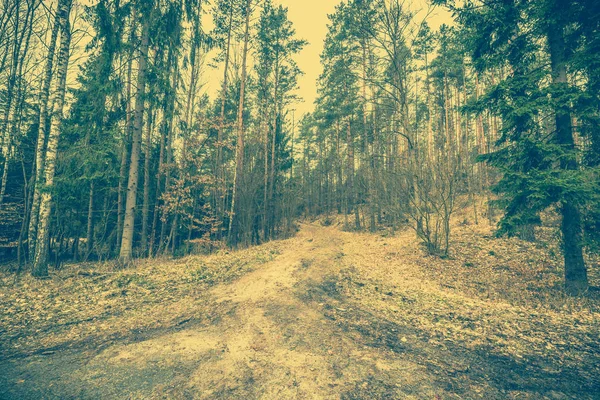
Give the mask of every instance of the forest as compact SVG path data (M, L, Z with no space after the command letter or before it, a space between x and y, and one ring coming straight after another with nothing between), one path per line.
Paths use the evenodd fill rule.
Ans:
M0 337L0 398L429 398L597 398L600 388L600 108L600 3L595 0L347 0L298 3L290 0L0 0ZM296 27L300 7L306 20L318 13L327 14L326 33L319 44L308 41ZM303 98L306 68L318 68L315 98ZM307 49L320 45L320 65L308 65ZM148 356L157 358L158 372L148 369ZM37 367L35 356L53 361ZM59 383L50 389L51 371ZM88 386L100 374L104 383Z

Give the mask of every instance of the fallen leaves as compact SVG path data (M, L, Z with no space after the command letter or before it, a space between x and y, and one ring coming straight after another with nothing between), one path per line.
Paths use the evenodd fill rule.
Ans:
M27 353L34 349L61 352L60 345L91 339L122 337L144 340L144 333L153 329L188 330L192 322L205 317L221 333L219 322L236 320L251 310L272 323L272 336L257 334L247 345L253 356L271 362L273 348L289 355L291 350L320 358L321 364L309 365L314 376L326 376L330 367L341 380L324 384L341 386L366 398L380 389L382 398L393 398L399 378L409 394L412 383L420 390L442 376L447 387L444 394L460 389L488 398L525 397L543 393L542 388L524 389L528 374L536 373L537 385L556 381L559 374L590 388L600 375L599 355L600 305L597 298L572 298L562 295L556 248L543 238L552 232L540 231L540 244L531 244L512 239L493 239L490 227L462 225L454 228L451 259L432 258L419 248L411 231L384 238L373 234L340 232L331 228L311 227L314 249L291 258L290 247L307 242L306 236L267 244L247 250L172 260L139 261L135 268L116 272L106 265L71 265L53 275L51 280L41 282L24 276L12 287L13 275L0 275L0 346L15 353ZM207 294L211 285L231 282L252 271L258 281L275 282L270 300L258 302L238 300L239 310L228 301L213 303ZM374 365L378 368L378 379L355 375L349 381L346 375ZM298 285L278 285L278 278L294 269ZM271 315L258 313L259 304L273 306ZM523 384L500 392L504 380ZM572 388L553 385L558 394L572 394ZM295 295L294 309L281 309ZM598 282L597 271L589 271L592 282ZM493 378L502 382L491 388ZM273 260L265 269L260 266ZM410 365L410 374L403 370Z
M157 307L177 313L163 318L167 322L186 310L186 298L199 299L198 293L208 286L236 279L260 265L273 259L279 253L277 242L228 254L222 252L207 256L191 256L175 260L163 259L139 260L133 268L114 271L111 264L66 264L60 271L52 271L51 279L43 281L37 280L26 274L21 275L16 282L13 274L0 271L0 324L2 331L0 346L6 352L33 350L42 347L51 347L77 340L90 335L109 335L140 325L149 327L158 324L148 315L161 312Z

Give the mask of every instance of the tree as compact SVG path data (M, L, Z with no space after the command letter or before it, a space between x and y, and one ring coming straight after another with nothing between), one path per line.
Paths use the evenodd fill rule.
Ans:
M32 274L37 277L47 276L48 272L47 265L48 257L49 223L51 209L52 195L51 191L54 181L58 143L60 134L63 116L63 109L65 100L66 82L69 59L69 54L71 39L71 31L69 17L72 1L68 0L61 4L60 14L60 47L57 62L57 83L52 103L54 107L50 120L50 128L46 153L45 157L43 178L44 190L41 194L35 253L32 270ZM35 185L43 185L39 181Z
M237 241L237 227L235 224L236 216L239 212L239 201L236 200L239 194L240 183L242 180L244 157L244 120L243 120L247 72L247 59L249 39L250 20L251 10L251 0L247 0L245 11L245 27L243 44L240 89L237 119L237 132L236 159L230 217L228 233L229 242L235 244Z
M289 168L289 154L284 143L287 139L283 124L286 107L296 99L292 93L296 86L298 76L301 72L293 58L302 50L307 42L296 38L292 22L288 18L288 9L282 6L274 7L269 3L265 4L257 28L257 58L259 62L256 66L259 86L258 100L260 105L259 128L263 130L262 140L263 148L263 188L262 211L262 226L263 240L267 240L273 236L281 215L278 209L279 203L276 198L279 178L278 173L280 168Z
M561 231L562 235L566 290L576 295L585 292L588 286L586 269L583 257L583 229L580 212L593 204L593 198L598 189L594 170L578 163L580 149L576 147L571 119L579 111L571 106L586 94L568 81L568 66L573 64L578 50L568 47L566 39L567 26L572 24L574 2L558 2L549 0L541 2L515 1L506 3L501 6L475 8L469 5L456 9L467 36L471 53L479 72L503 65L503 59L507 53L511 73L492 86L479 102L481 109L487 109L502 116L501 149L484 157L488 162L502 169L504 175L495 189L502 197L506 212L500 223L499 233L515 234L525 225L538 223L540 212L556 204L562 218ZM554 126L549 128L542 123L545 116L554 117Z
M144 107L146 86L147 61L149 46L149 35L151 19L153 16L154 5L152 1L145 9L139 10L143 13L140 54L138 64L137 91L133 128L133 135L127 194L125 210L124 224L119 258L121 263L125 264L130 262L132 258L133 240L138 183L139 163L143 124Z
M39 114L37 138L35 168L35 176L33 182L33 199L30 213L28 249L30 259L33 260L35 252L39 214L39 208L41 197L41 188L43 180L43 175L45 163L45 149L47 138L49 106L50 88L52 81L52 74L55 55L56 44L60 27L64 22L62 13L67 0L62 0L58 5L54 23L52 28L51 37L46 58L46 63L44 73L44 78L40 95L39 107L40 109Z

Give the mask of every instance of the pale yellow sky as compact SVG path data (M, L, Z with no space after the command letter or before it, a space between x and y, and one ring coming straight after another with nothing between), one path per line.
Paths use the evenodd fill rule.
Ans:
M289 10L288 18L293 22L298 36L310 42L296 59L300 67L306 74L300 78L298 93L305 101L296 105L296 115L299 116L307 112L312 112L313 104L317 94L317 81L321 72L320 55L323 49L323 42L327 33L328 15L334 12L336 6L341 0L280 0L275 2L286 6ZM432 28L436 29L443 23L448 23L452 20L450 14L443 9L438 7L429 15L428 22ZM426 0L406 0L406 6L415 11L419 11L415 20L419 22L426 16L428 4Z
M328 14L333 13L336 5L340 3L340 0L274 0L274 4L280 4L288 8L288 17L292 22L298 38L306 39L309 43L296 58L300 68L306 74L300 77L298 94L305 100L292 107L297 110L296 114L299 116L304 113L312 111L312 105L317 93L316 82L321 71L320 60L320 54L323 49L323 41L327 32ZM217 96L222 79L222 64L216 69L209 68L205 71L204 88L211 97ZM206 30L210 30L213 26L208 13L203 22ZM254 14L254 19L258 18L258 10Z
M317 80L321 72L320 55L323 49L323 42L327 33L328 15L334 12L335 6L341 2L338 0L282 0L278 3L288 7L288 17L293 23L298 36L310 42L297 57L297 61L301 70L306 74L299 79L299 89L298 94L304 99L304 103L300 103L295 106L297 117L307 112L311 112L313 108L313 103L317 94Z
M334 12L336 6L342 0L274 0L274 4L280 4L288 8L288 17L292 22L298 37L307 40L308 44L296 58L300 68L305 74L299 78L299 87L297 94L304 100L294 106L298 120L302 114L313 111L313 103L317 94L317 81L321 72L320 55L323 49L323 42L327 33L328 15ZM220 89L222 78L222 64L217 69L205 65L203 73L203 90L214 99ZM444 8L438 7L429 14L428 21L432 29L437 29L442 23L451 24L452 20L451 15ZM414 22L420 23L428 12L428 0L404 0L405 7L418 12ZM203 20L204 28L208 31L213 27L211 12L207 10ZM79 0L78 3L87 5L95 4L97 0ZM69 74L74 80L76 67L80 63L73 63L73 73ZM208 55L209 62L214 58L215 52ZM258 16L258 9L252 17L256 20ZM81 50L86 43L80 43ZM234 49L234 53L238 50Z
M305 100L293 106L296 110L297 120L302 114L313 111L313 103L317 94L317 81L321 72L320 55L323 49L323 42L327 33L328 15L334 12L336 6L342 0L274 0L274 4L280 4L288 8L288 18L293 22L298 38L306 39L309 43L296 58L300 69L306 74L299 78L299 89L296 93ZM218 92L221 79L222 71L212 69L205 72L204 88L212 97ZM429 16L428 21L432 29L436 29L443 23L450 23L452 19L449 13L443 9L438 7ZM419 11L415 20L419 22L424 18L427 12L427 0L405 0L405 5L412 10ZM206 28L210 27L211 23L208 20ZM259 17L255 14L254 18Z

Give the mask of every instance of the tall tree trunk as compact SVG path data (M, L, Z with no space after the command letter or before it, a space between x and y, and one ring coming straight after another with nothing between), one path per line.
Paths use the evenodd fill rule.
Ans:
M269 184L269 191L268 198L267 202L268 206L267 230L268 234L266 238L267 239L271 237L274 228L275 216L274 192L275 188L276 143L279 115L278 117L277 105L277 101L275 101L275 122L273 132L271 139L271 157L270 161Z
M278 31L276 51L274 66L275 71L274 94L274 105L273 134L271 138L271 153L269 177L269 188L267 204L267 222L265 239L271 238L274 227L276 213L275 212L274 192L275 188L276 146L276 141L280 120L279 96L280 76L279 32Z
M122 237L125 211L125 202L126 194L125 187L127 183L127 170L129 154L129 149L132 137L133 126L132 109L132 74L134 54L134 50L133 45L135 41L136 37L137 12L135 7L131 10L132 16L131 29L129 37L130 50L129 53L129 58L127 62L126 91L126 131L121 144L121 160L119 174L117 212L117 229L116 233L117 243L116 248L120 249Z
M11 138L9 136L8 141L9 141L4 157L5 157L4 161L3 170L2 176L0 182L0 208L2 204L5 196L8 179L8 174L10 163L10 153L12 150Z
M163 179L163 175L166 139L166 129L161 129L158 169L156 180L156 186L153 211L153 220L149 243L149 255L151 258L154 254L160 211L161 185ZM162 240L163 231L161 228L161 242Z
M125 133L122 139L120 154L121 159L120 163L117 202L117 229L116 233L117 241L117 248L120 248L122 236L124 213L124 203L125 191L124 191L127 175L127 161L129 154L128 148L131 137L130 132L125 132Z
M428 54L426 51L425 56L425 61L426 83L427 105L427 120L428 140L428 144L427 148L430 162L432 162L434 155L434 141L433 134L431 113L432 113L431 95L430 88L430 81L428 59Z
M12 105L14 97L13 93L17 78L17 71L20 58L19 56L22 37L19 33L21 22L20 6L18 4L13 23L13 42L12 51L9 50L10 45L7 45L7 52L12 53L9 71L7 78L6 91L6 99L5 106L2 118L0 121L0 149L6 161L8 160L10 147L9 126L9 119L12 108Z
M182 160L185 162L187 158L187 141L191 135L193 122L193 114L196 95L199 53L198 48L200 37L200 26L195 26L190 49L190 56L189 56L191 72L186 104L184 115L185 119L184 120L186 124L186 129L183 136ZM199 9L201 13L201 0L198 5ZM199 24L198 20L196 23Z
M153 216L153 220L149 242L149 256L151 257L158 252L157 250L162 244L166 229L164 224L161 224L161 227L159 241L156 241L159 222L159 217L162 213L162 208L161 195L165 192L166 184L163 180L165 173L165 160L167 136L168 130L164 116L167 112L168 106L168 96L165 94L162 108L163 112L163 121L161 127L159 128L160 134L159 156L156 180L156 187L154 199Z
M42 87L39 102L40 106L36 147L35 170L32 187L33 191L33 199L31 205L28 238L28 256L30 261L32 261L35 253L35 248L37 233L41 195L40 189L43 184L44 165L45 161L46 141L48 128L49 100L56 46L57 39L60 26L64 24L65 17L62 13L68 0L60 0L51 35L47 56Z
M15 77L18 77L16 84L16 91L12 117L11 129L8 133L8 145L11 146L12 144L11 138L17 137L17 133L21 127L23 110L26 102L23 86L24 79L23 68L26 64L26 58L28 54L34 26L34 20L35 12L40 3L36 0L27 0L27 11L22 31L18 41L18 46L16 42L14 54L18 59ZM6 189L6 179L3 180L0 196L0 205ZM7 175L6 169L3 175ZM25 42L23 45L23 39Z
M177 87L177 82L178 70L176 64L172 72L172 80L171 89L166 96L168 100L164 118L164 127L166 135L166 168L164 193L168 193L170 189L173 154L173 138L174 134L173 121ZM161 215L162 224L161 229L159 247L159 251L168 251L168 243L164 242L165 238L168 219L167 209L163 208ZM168 58L170 60L169 64L176 62L174 58L174 52L170 51Z
M146 255L148 248L148 228L150 181L150 170L152 150L152 142L151 138L152 134L153 110L150 108L147 113L148 122L146 128L146 135L144 149L144 183L143 194L142 217L142 224L141 243L142 253Z
M561 229L562 233L565 274L565 282L567 293L578 295L588 290L587 270L583 256L583 238L581 217L579 207L573 200L563 199L561 204L562 220ZM550 54L553 86L560 90L568 86L565 59L566 45L564 35L564 27L558 16L558 22L548 25L548 42ZM578 163L574 154L575 150L569 103L555 104L556 139L568 156L561 158L561 168L568 170L578 170Z
M61 41L58 59L57 80L56 90L53 101L54 107L51 118L50 129L44 167L45 190L41 195L39 220L38 225L34 260L32 274L37 277L48 276L48 261L49 227L52 197L51 189L53 185L58 144L63 115L63 109L65 97L66 85L71 37L69 18L72 0L66 0L61 6L60 14L61 26Z
M363 136L365 157L367 174L368 178L366 182L367 187L369 211L370 227L371 233L376 230L375 208L374 187L374 170L372 154L369 154L368 125L368 113L367 88L367 48L366 39L361 39L362 57L362 86L363 108Z
M168 250L169 246L169 243L171 248L171 253L174 257L175 255L177 244L177 236L179 225L179 213L177 209L173 218L171 229L169 236L169 240L165 246L165 251L164 249L165 254Z
M263 203L263 216L262 221L263 235L263 239L266 240L268 239L268 212L269 208L268 201L268 194L269 172L269 131L268 127L263 127L264 131L264 150L263 148L264 156L264 180Z
M347 153L347 180L346 184L347 188L346 192L347 198L347 214L354 210L355 218L355 227L358 231L360 228L360 220L359 211L356 202L354 179L355 160L354 153L354 139L352 134L351 123L348 119L346 135Z
M121 263L129 263L132 258L134 226L138 184L139 164L140 151L142 135L144 110L147 61L149 46L149 24L150 16L146 15L143 19L142 33L139 64L138 65L137 91L132 139L131 160L129 174L122 239L119 258Z
M452 135L450 129L450 116L449 112L450 106L449 90L449 86L446 72L444 76L443 86L444 94L443 93L444 99L443 103L444 109L444 119L445 125L446 143L446 147L447 155L453 154L454 150Z
M246 70L249 36L251 5L251 0L246 0L246 17L245 22L244 45L242 57L242 67L240 89L239 102L237 116L237 132L236 155L236 165L234 174L234 178L230 217L228 235L230 244L236 244L238 240L238 231L237 226L239 223L239 203L238 199L240 183L242 179L244 160L244 126L243 117L245 97L245 91L247 70Z
M18 267L17 272L20 272L23 261L23 244L27 230L29 217L30 201L31 197L30 195L31 189L30 189L33 182L33 175L29 180L27 176L24 159L24 155L22 153L21 158L21 163L24 185L24 193L23 197L24 203L24 214L23 218L21 222L21 226L18 240L17 251L17 259Z
M230 9L228 25L227 39L223 80L221 91L221 105L216 147L217 147L215 166L215 178L214 209L219 222L223 221L224 202L225 194L224 172L223 159L222 161L224 142L225 110L228 86L228 74L232 31L233 19L233 10L234 6L232 1L229 2ZM220 228L216 239L221 239L222 230Z
M343 166L341 158L341 141L340 137L341 135L339 123L339 120L337 120L335 126L335 152L337 180L336 189L336 201L337 211L339 215L344 209L343 206L344 201L343 196Z
M95 182L91 180L90 186L88 206L87 226L86 241L86 249L85 260L87 261L92 252L93 248L93 237L94 227L93 222L94 206L95 186ZM78 240L78 238L75 239Z

